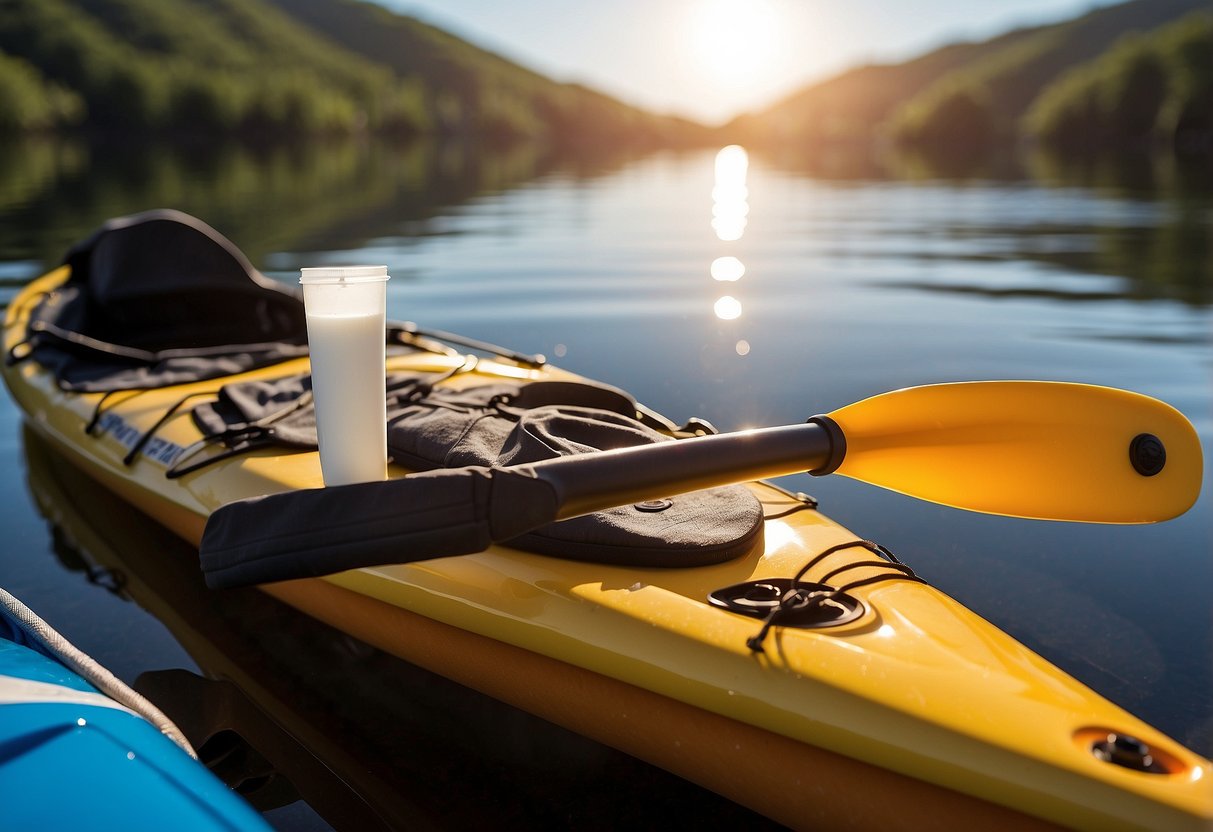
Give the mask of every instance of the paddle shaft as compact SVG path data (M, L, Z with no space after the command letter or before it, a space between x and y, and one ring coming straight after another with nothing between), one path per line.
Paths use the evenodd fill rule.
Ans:
M761 479L805 472L825 473L837 466L845 441L834 437L826 423L809 423L698 437L582 455L567 456L511 467L547 483L554 491L559 508L556 519L565 519L618 506L665 498L675 494Z

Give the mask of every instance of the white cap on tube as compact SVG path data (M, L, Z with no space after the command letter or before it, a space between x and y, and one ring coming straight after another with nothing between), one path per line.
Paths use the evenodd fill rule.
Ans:
M301 269L300 284L383 281L388 279L387 266L383 265L363 266L306 267Z

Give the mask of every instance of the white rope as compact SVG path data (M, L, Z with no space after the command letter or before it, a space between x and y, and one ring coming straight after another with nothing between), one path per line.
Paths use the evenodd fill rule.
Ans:
M0 606L30 640L117 703L145 719L192 757L198 759L195 751L178 727L151 702L125 684L112 673L71 643L19 600L5 590L0 589Z

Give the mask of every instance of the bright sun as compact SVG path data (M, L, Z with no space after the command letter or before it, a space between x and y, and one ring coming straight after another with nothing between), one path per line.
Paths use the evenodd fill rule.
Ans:
M764 74L764 68L778 63L775 59L781 46L781 29L775 8L766 0L702 0L694 4L695 18L691 25L691 41L697 60L713 82L742 85L758 80Z

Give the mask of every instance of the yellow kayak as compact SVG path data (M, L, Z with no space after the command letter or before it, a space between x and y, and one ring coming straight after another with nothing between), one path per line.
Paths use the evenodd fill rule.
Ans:
M840 823L862 828L963 828L1062 826L1091 829L1205 830L1213 824L1213 764L1106 700L943 593L908 574L818 511L809 499L757 481L747 486L763 510L762 532L742 556L721 563L684 568L650 568L577 561L495 545L473 554L359 568L323 577L264 584L261 589L318 619L427 669L669 770L793 828ZM88 475L195 545L211 513L234 500L322 486L318 453L261 447L168 479L174 449L192 448L203 436L182 402L214 399L216 379L108 394L67 389L37 360L17 360L5 367L5 381L32 428ZM764 621L708 598L723 588L790 580L806 568L809 582L845 573L852 603L825 626L776 626L764 633L765 650L751 648ZM452 388L499 382L573 379L561 370L503 358L481 359L469 371L466 356L419 339L407 350L388 350L388 373L449 374ZM5 351L21 359L32 309L70 278L70 265L32 282L7 308ZM222 384L298 376L308 371L307 357L297 357L222 378ZM133 437L156 436L131 457ZM90 431L101 412L106 429ZM409 473L392 465L392 479Z

